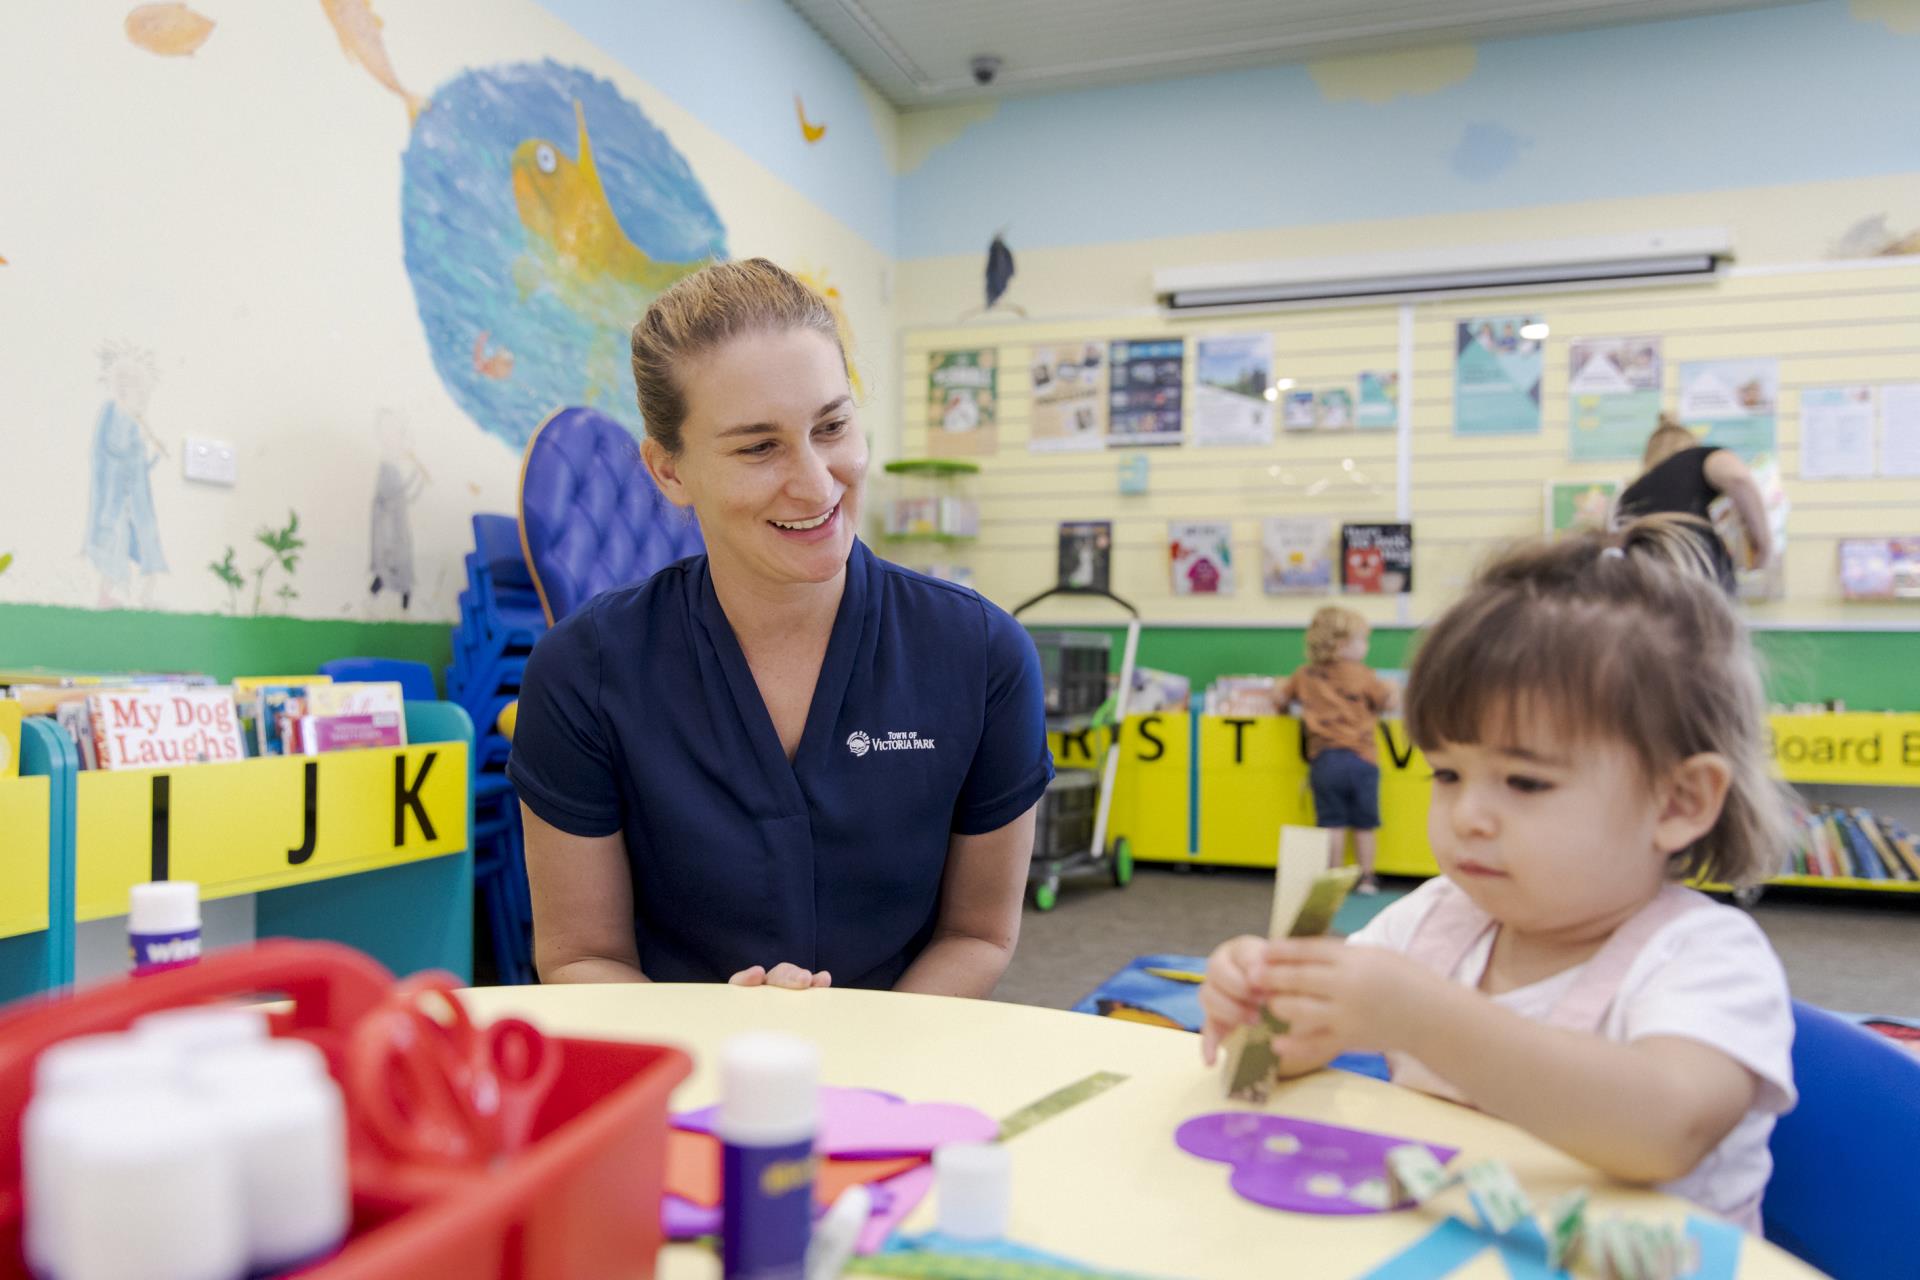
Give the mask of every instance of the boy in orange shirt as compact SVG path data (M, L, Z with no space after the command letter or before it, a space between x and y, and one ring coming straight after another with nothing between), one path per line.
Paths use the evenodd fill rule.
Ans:
M1379 811L1379 775L1376 735L1379 714L1397 704L1399 690L1364 664L1371 631L1363 615L1342 606L1322 607L1311 620L1306 639L1308 662L1282 683L1276 698L1282 708L1290 701L1300 704L1310 764L1310 782L1318 825L1329 830L1334 866L1344 861L1346 830L1353 830L1356 859L1362 876L1356 891L1365 895L1379 892L1374 872Z

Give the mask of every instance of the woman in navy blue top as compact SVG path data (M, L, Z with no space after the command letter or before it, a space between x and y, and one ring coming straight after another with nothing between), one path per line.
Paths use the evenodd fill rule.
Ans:
M709 551L586 604L542 638L527 666L509 771L522 802L534 906L536 963L545 982L658 980L882 987L970 996L989 995L1012 953L1033 837L1033 808L1051 776L1038 662L1029 637L1010 617L971 591L878 560L855 536L867 458L832 317L818 297L770 262L713 265L663 294L633 331L634 369L647 429L642 455L665 496L697 514Z

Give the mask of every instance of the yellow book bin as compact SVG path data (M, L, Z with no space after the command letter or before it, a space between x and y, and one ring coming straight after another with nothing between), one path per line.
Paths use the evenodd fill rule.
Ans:
M1294 717L1239 717L1154 713L1129 718L1124 729L1111 821L1112 834L1129 838L1137 861L1271 868L1275 865L1280 827L1315 822L1301 724ZM1920 808L1920 713L1831 713L1769 717L1769 742L1775 770L1786 783L1817 788L1823 784L1900 789L1896 811ZM1431 793L1431 770L1397 718L1380 724L1377 739L1381 779L1378 871L1388 875L1429 876L1438 874L1425 829ZM1920 880L1804 874L1785 867L1774 884L1919 893ZM1110 731L1089 730L1050 738L1057 767L1094 768ZM1823 795L1816 789L1803 798L1817 800ZM1920 832L1920 818L1907 826Z
M1314 824L1301 724L1291 716L1230 717L1163 712L1129 717L1124 730L1111 819L1112 834L1129 838L1136 860L1273 868L1281 826ZM1382 773L1379 871L1398 875L1431 875L1437 872L1424 834L1431 773L1397 720L1382 722L1377 746ZM1057 768L1093 768L1110 730L1050 736Z

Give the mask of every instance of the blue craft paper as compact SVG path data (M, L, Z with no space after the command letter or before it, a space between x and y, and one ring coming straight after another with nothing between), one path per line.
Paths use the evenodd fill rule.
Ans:
M1490 1245L1490 1239L1461 1220L1449 1216L1411 1246L1360 1276L1356 1280L1437 1280L1463 1266Z
M1743 1243L1743 1232L1731 1224L1690 1215L1687 1221L1688 1235L1698 1243L1700 1250L1700 1265L1691 1280L1734 1280Z

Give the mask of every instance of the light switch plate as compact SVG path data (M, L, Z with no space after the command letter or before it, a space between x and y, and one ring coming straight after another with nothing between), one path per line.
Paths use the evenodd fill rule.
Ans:
M237 457L233 446L225 442L195 438L187 438L183 458L186 479L231 487L237 483Z

